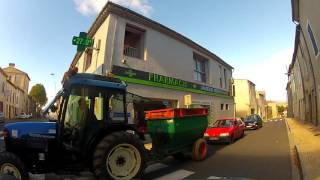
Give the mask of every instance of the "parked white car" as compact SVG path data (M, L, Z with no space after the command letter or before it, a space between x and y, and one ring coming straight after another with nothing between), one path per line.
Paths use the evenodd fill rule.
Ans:
M16 117L20 119L24 119L28 118L28 115L24 113L22 113L16 116Z

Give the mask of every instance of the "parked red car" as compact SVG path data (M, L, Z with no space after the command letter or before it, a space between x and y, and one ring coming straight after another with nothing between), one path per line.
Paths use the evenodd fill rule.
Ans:
M210 142L226 142L231 143L235 140L244 136L244 132L245 126L241 119L227 118L223 118L225 119L220 119L216 121L213 125L208 127L208 128L204 134L204 138Z

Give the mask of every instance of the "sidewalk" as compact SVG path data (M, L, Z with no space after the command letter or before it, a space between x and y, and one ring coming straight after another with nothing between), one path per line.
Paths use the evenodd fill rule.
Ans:
M315 179L320 180L320 129L315 127L310 124L305 124L307 123L300 122L291 118L287 118L287 122L289 130L289 135L291 135L292 140L298 152L299 159L300 161L303 178L306 180L311 180Z

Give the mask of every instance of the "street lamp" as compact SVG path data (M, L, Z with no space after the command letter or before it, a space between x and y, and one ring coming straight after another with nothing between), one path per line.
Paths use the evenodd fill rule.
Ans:
M54 73L50 73L50 74L53 78L54 88L54 93L56 93L56 88L55 75Z

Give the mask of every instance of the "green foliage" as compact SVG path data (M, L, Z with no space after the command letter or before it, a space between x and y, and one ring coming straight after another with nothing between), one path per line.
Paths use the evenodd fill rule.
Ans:
M284 106L277 106L278 113L281 114L286 110L288 109Z
M41 84L37 84L32 87L30 92L29 93L29 94L34 101L35 101L37 109L37 112L40 112L41 108L47 103L47 100L46 91L43 85Z

